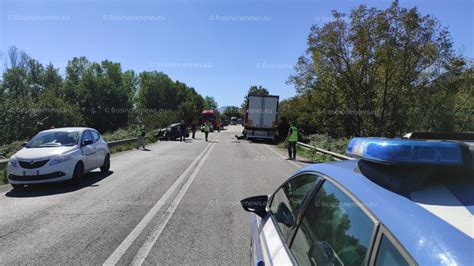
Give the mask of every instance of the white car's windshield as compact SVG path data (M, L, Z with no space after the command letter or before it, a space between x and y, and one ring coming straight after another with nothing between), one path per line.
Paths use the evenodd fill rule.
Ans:
M54 147L65 146L75 146L78 142L79 136L79 132L43 132L38 134L34 137L31 140L26 146L28 148Z

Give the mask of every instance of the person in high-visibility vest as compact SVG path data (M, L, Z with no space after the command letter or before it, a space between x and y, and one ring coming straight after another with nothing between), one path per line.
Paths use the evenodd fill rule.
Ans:
M298 130L294 125L294 123L290 122L290 126L287 137L288 145L288 152L289 156L288 160L296 160L296 146L298 139Z
M137 149L139 149L141 145L145 151L146 150L145 145L145 139L146 131L145 127L142 122L143 121L139 121L136 131L137 137Z
M205 121L204 127L205 139L206 143L208 141L208 137L210 129L209 121Z

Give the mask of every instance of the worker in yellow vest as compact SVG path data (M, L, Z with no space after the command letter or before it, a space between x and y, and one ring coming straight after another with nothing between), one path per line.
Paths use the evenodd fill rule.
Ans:
M296 160L296 146L298 139L298 129L295 127L293 122L290 122L290 126L287 137L288 145L288 152L289 156L288 160Z
M208 137L210 129L210 126L209 121L205 121L204 127L205 139L206 143L208 141Z

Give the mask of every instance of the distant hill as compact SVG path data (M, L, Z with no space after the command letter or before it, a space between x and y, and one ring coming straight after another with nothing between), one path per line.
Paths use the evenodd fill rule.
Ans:
M222 106L217 108L218 112L222 114L227 108L234 107L239 108L235 106Z

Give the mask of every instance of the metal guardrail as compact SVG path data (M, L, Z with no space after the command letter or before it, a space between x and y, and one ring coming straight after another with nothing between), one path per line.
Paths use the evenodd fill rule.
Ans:
M344 155L327 150L312 146L301 142L297 142L297 146L298 145L306 149L313 150L314 150L317 152L324 154L329 155L338 160L356 160L355 158Z
M1 160L0 161L0 171L6 168L6 167L8 163L8 159L3 159Z
M111 148L117 146L131 143L136 142L138 138L130 138L128 139L120 140L107 142L110 149Z

